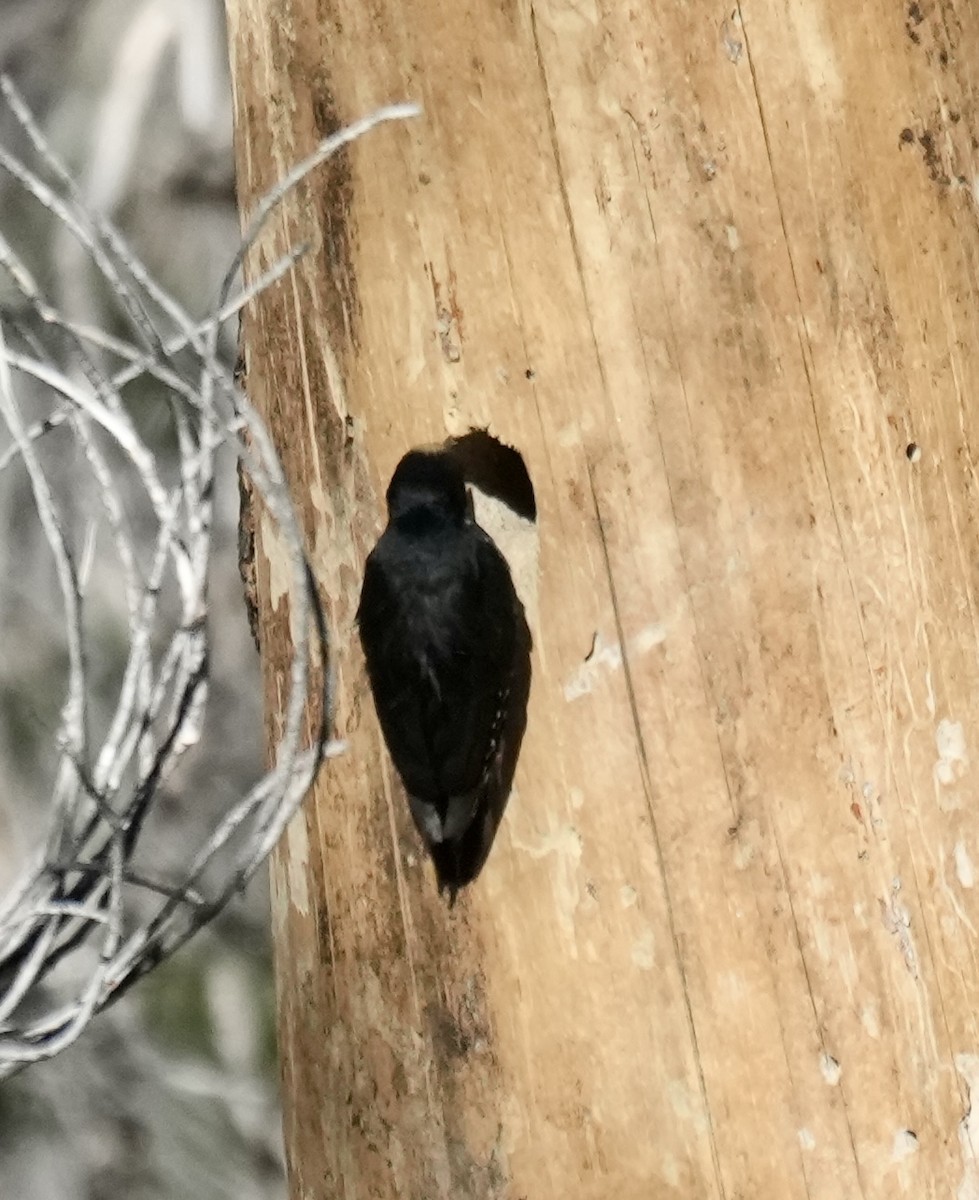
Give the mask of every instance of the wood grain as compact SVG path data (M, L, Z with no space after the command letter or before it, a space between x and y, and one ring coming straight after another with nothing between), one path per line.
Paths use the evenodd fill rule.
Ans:
M294 1198L713 1198L979 1198L979 1130L970 1130L970 1084L979 1087L976 770L979 313L979 12L963 0L901 5L892 0L626 4L623 0L234 0L229 7L242 211L335 125L390 100L419 99L423 118L374 132L296 192L248 264L253 274L302 237L316 246L293 277L260 300L246 324L249 390L270 418L300 504L335 638L340 728L351 752L330 767L276 853L272 869L288 1155ZM383 487L404 449L483 425L524 454L538 495L540 548L533 691L517 786L487 868L451 914L439 901L376 727L353 623L363 559L380 527ZM277 547L262 525L258 561L269 722L286 684L288 617L273 585Z

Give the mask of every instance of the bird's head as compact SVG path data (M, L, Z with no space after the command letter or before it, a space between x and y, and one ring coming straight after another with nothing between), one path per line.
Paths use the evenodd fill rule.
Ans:
M412 450L401 459L390 481L386 495L389 519L395 522L409 516L463 525L469 512L467 492L463 475L458 463L443 451Z

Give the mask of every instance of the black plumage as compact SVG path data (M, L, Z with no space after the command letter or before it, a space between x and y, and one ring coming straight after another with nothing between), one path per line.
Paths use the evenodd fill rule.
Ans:
M497 820L503 743L524 645L525 622L506 561L485 531L476 523L461 469L448 453L413 450L399 462L387 491L388 524L366 563L357 619L371 688L386 744L407 792L413 819L435 863L440 890L448 889L451 897L480 867Z

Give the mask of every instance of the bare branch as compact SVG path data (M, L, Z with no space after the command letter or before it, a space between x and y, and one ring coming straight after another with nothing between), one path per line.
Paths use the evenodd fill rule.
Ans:
M245 884L279 837L325 760L345 748L330 738L332 707L326 625L286 482L269 433L216 350L222 324L291 270L307 246L299 245L229 301L234 278L264 222L290 189L348 143L384 122L417 114L413 104L386 107L332 136L287 175L259 206L217 292L214 312L194 320L154 280L105 215L87 210L80 190L48 145L12 83L0 76L0 94L29 138L40 164L37 171L0 146L0 165L81 244L117 302L125 333L67 319L42 291L11 244L0 234L0 265L21 298L16 312L0 313L0 414L11 443L0 455L0 471L19 464L25 470L58 579L68 656L67 693L52 748L58 764L50 802L50 828L44 847L0 904L0 1079L76 1040L91 1018L202 928ZM234 798L191 861L166 877L151 880L132 864L150 815L176 762L200 742L208 690L208 621L215 481L220 447L231 444L252 481L288 555L295 644L281 738L272 755L275 766L244 795ZM128 648L106 727L97 737L89 731L92 653L83 613L95 601L96 549L114 551L125 586ZM143 374L165 387L177 445L177 469L160 462L127 407L125 388ZM71 513L48 461L46 433L75 439L86 488L98 504ZM326 694L314 746L306 746L305 715L314 678ZM52 975L68 959L81 969Z

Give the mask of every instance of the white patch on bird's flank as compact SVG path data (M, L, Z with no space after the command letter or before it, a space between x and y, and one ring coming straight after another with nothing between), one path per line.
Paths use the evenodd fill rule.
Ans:
M828 1053L824 1052L820 1057L820 1069L826 1083L831 1086L837 1086L840 1081L842 1073L842 1069L838 1061Z
M963 888L970 889L975 886L975 872L973 862L961 837L956 843L954 849L954 857L957 877L960 884Z
M899 1129L894 1135L891 1158L893 1163L899 1163L912 1156L918 1151L919 1145L917 1136L909 1129Z
M800 1148L804 1151L810 1151L816 1148L816 1141L811 1131L807 1128L800 1128L797 1132L797 1136Z
M600 633L595 636L594 646L587 657L572 674L564 686L563 692L565 700L570 702L590 693L602 674L620 669L624 661L620 641L606 641ZM661 623L655 623L645 627L626 642L629 654L643 655L666 640L666 627Z
M958 1133L963 1163L963 1175L956 1192L956 1200L979 1200L979 1110L979 1055L958 1053L955 1057L955 1068L965 1083L968 1093L968 1108L959 1125Z
M935 738L938 757L934 769L935 778L941 784L947 786L952 784L962 777L969 763L962 723L943 718L938 724Z

